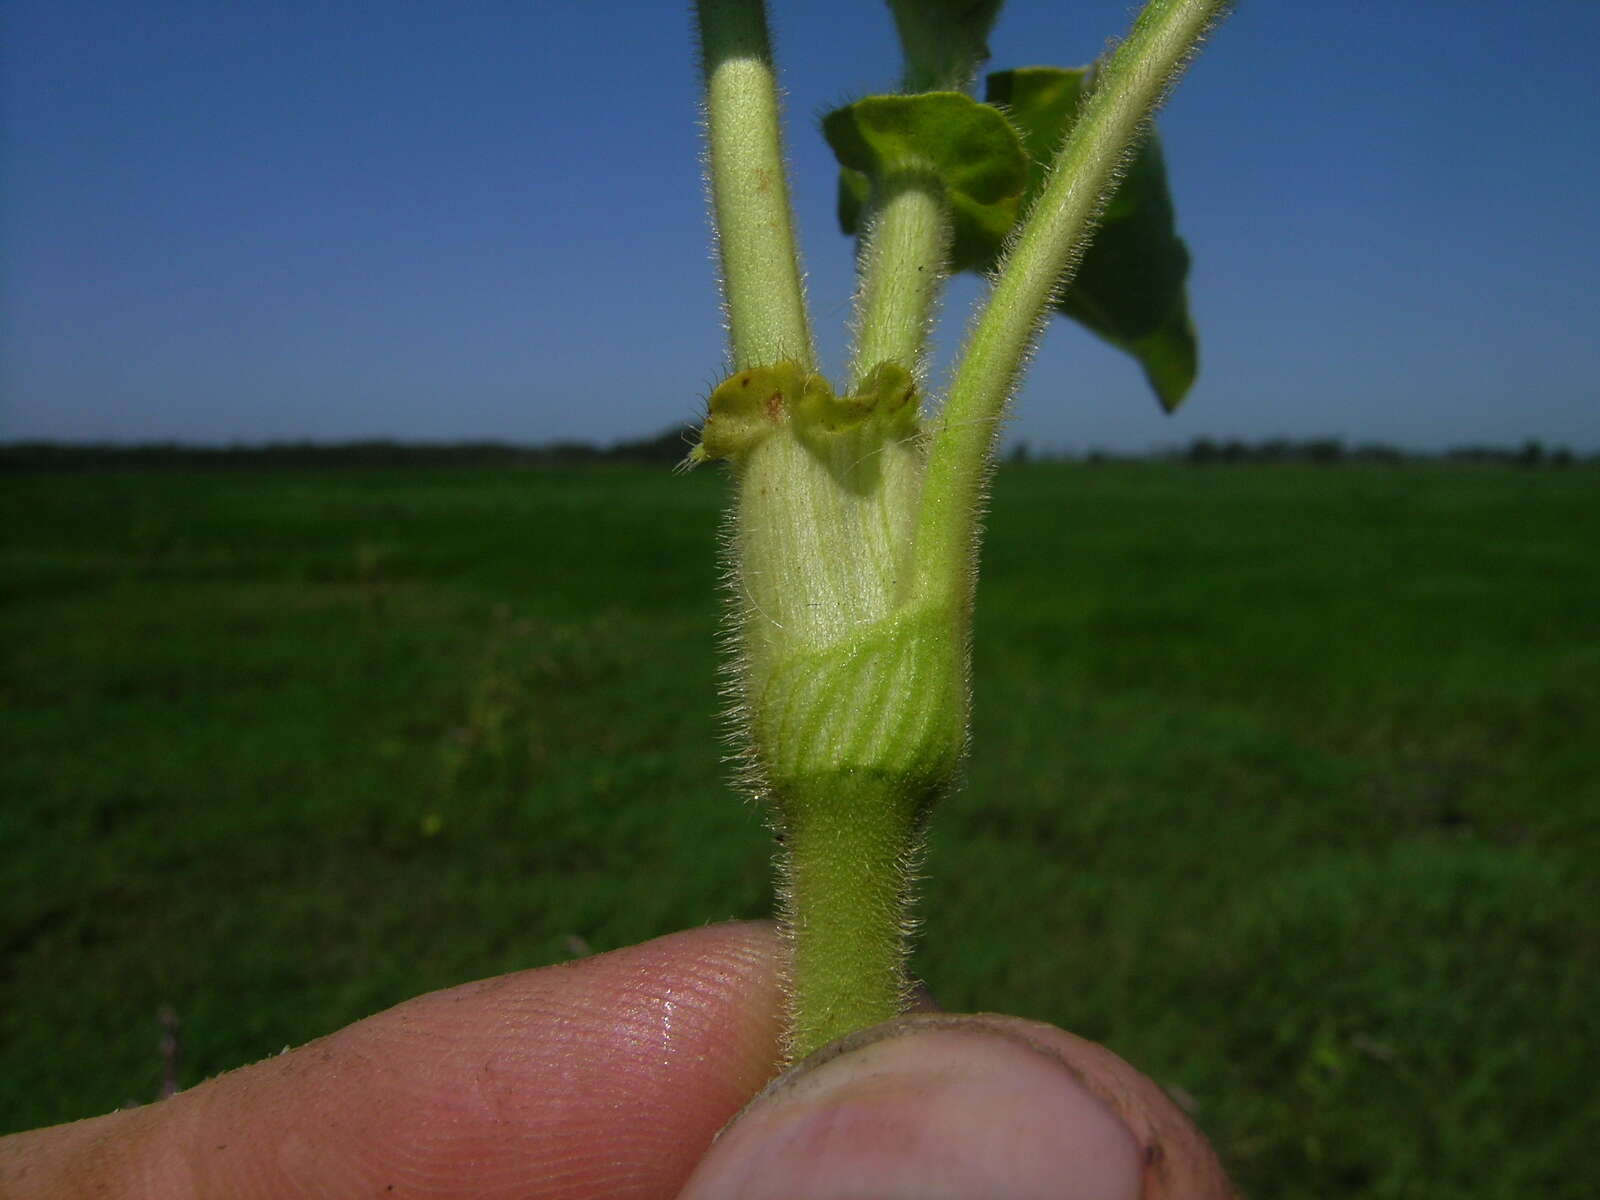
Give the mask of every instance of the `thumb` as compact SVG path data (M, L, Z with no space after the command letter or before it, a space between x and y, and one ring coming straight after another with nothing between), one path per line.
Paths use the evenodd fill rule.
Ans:
M679 1200L875 1197L1049 1198L1060 1200L1223 1200L1232 1195L1210 1149L1159 1089L1109 1052L1048 1026L1007 1017L911 1016L857 1034L823 1050L774 1082L726 1128L696 1170Z

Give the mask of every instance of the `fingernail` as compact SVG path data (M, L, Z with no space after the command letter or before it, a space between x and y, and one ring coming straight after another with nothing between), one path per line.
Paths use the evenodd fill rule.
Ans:
M1084 1087L1060 1058L1020 1038L961 1019L934 1016L905 1018L845 1040L778 1079L723 1132L694 1174L679 1200L873 1197L964 1198L1082 1200L1137 1200L1142 1163L1134 1137L1116 1116Z

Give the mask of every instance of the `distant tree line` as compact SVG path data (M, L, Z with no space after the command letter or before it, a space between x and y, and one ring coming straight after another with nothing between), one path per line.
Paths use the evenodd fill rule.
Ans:
M603 447L588 442L566 441L527 445L488 441L452 442L407 442L383 439L328 443L304 441L207 446L170 442L135 444L82 444L37 441L0 444L0 469L35 470L158 469L256 469L515 466L541 467L609 463L652 463L671 465L684 458L697 436L689 428L675 426L652 437L619 442Z
M654 436L599 446L589 442L565 441L528 445L488 441L452 442L406 442L384 439L329 443L303 441L209 447L175 442L132 444L86 444L37 441L0 443L0 470L197 469L259 469L512 466L541 467L613 463L673 465L682 460L697 437L690 427L671 427ZM1097 462L1156 458L1198 465L1222 464L1459 462L1524 467L1566 467L1579 462L1600 463L1600 453L1581 458L1565 446L1549 448L1536 439L1514 447L1468 445L1432 453L1415 452L1380 443L1346 444L1339 438L1273 438L1257 442L1201 437L1178 449L1146 455L1132 455L1096 450L1083 454L1036 453L1026 441L1014 442L1005 456L1009 462L1050 461Z
M1006 457L1012 463L1061 460L1096 462L1153 458L1184 462L1195 465L1301 463L1328 465L1343 463L1367 463L1452 462L1535 467L1567 467L1579 462L1600 463L1600 454L1590 454L1585 460L1565 446L1550 448L1534 439L1513 447L1471 444L1436 452L1422 452L1374 442L1346 445L1341 438L1323 437L1299 440L1279 437L1253 442L1236 439L1220 440L1200 436L1181 448L1144 455L1126 455L1096 449L1081 455L1036 454L1026 441L1014 442Z
M1572 465L1578 459L1566 446L1549 450L1539 440L1529 440L1514 448L1485 445L1469 445L1451 448L1441 453L1420 454L1382 443L1363 443L1348 447L1341 439L1328 437L1299 440L1275 438L1253 443L1236 440L1218 441L1202 437L1194 440L1180 455L1184 460L1194 464L1299 462L1318 464L1333 464L1341 462L1396 463L1417 460L1505 464L1526 467Z

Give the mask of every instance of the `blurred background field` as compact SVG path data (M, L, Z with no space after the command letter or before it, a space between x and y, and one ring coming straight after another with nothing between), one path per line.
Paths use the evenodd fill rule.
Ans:
M1250 1194L1266 1197L1587 1197L1600 1193L1592 1152L1600 979L1600 568L1600 470L1453 464L1254 465L1114 463L1007 465L995 484L977 622L975 739L967 786L934 817L917 969L946 1008L1016 1011L1106 1041L1189 1104ZM153 1099L161 1078L157 1011L170 1004L180 1019L184 1087L427 990L770 908L767 836L758 813L727 790L716 712L716 539L724 482L716 473L599 465L541 469L10 472L0 481L5 535L0 690L0 1133Z

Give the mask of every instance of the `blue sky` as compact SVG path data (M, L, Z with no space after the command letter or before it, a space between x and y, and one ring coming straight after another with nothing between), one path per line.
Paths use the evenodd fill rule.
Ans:
M291 439L612 439L641 436L692 417L724 361L699 167L690 20L685 3L339 0L238 4L176 0L10 0L4 15L0 439L221 442ZM1600 8L1590 1L1245 3L1192 68L1161 120L1181 225L1195 258L1190 300L1202 337L1202 377L1178 416L1162 417L1133 364L1061 320L1049 330L1020 399L1011 432L1039 447L1136 451L1209 437L1332 436L1426 448L1528 439L1600 451L1600 350L1593 288L1600 268ZM787 92L796 201L822 353L838 369L851 288L851 247L833 227L834 170L814 120L829 105L893 84L898 64L888 12L872 0L772 4ZM1012 0L991 41L995 67L1087 61L1130 20L1121 0ZM980 284L964 280L946 302L941 341L947 361Z

